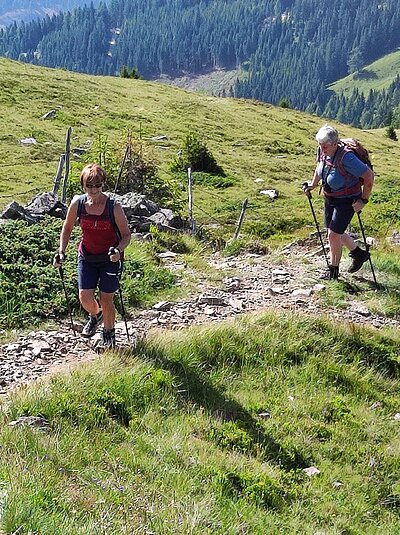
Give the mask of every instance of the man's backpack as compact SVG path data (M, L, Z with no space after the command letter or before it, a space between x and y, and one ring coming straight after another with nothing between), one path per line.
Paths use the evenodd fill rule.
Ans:
M348 177L349 173L345 169L343 165L343 158L345 154L349 152L353 152L357 157L361 161L367 165L373 171L373 166L370 159L368 150L356 139L352 138L346 138L340 140L339 145L339 150L343 146L341 153L338 158L336 164L340 172L343 176Z
M106 203L108 216L116 235L119 240L121 239L121 233L116 223L114 213L115 200L109 197L108 196ZM77 210L77 218L79 222L82 211L84 205L87 199L87 195L83 193L79 198Z
M342 176L353 185L344 188L336 192L330 191L327 185L324 185L324 191L326 195L331 196L353 195L361 191L361 185L363 182L363 178L355 177L347 171L344 166L343 161L344 156L349 152L353 152L359 160L366 164L373 171L373 167L367 149L357 140L353 138L339 139L338 148L333 161L328 163L325 159L319 147L318 148L318 161L322 161L330 167L336 167ZM354 180L355 178L359 179L358 183L354 184Z

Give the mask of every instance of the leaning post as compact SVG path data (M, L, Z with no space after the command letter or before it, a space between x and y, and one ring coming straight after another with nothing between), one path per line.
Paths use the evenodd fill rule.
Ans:
M67 186L68 179L69 175L70 161L70 147L72 131L72 128L70 127L67 132L65 146L65 171L64 175L63 184L62 196L61 200L64 204L66 202Z
M56 174L53 187L53 193L54 195L58 195L59 187L60 189L61 177L63 172L63 168L65 163L65 155L63 152L60 157Z
M190 167L188 169L188 202L189 220L190 224L191 232L194 235L196 232L196 222L194 218L193 217L193 182L192 171Z
M247 198L243 201L241 211L238 221L235 233L233 239L235 240L238 238L240 231L244 218L245 212L247 208L248 202L248 198Z

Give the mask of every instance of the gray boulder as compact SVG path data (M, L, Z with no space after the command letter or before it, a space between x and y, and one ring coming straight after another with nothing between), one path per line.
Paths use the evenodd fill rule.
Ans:
M67 206L61 202L55 194L50 192L45 192L38 195L31 200L25 207L26 211L28 211L31 215L40 217L42 218L46 215L48 215L59 218L64 219L66 215L67 211Z
M183 224L181 218L173 214L172 210L166 209L161 208L160 211L154 214L148 218L150 222L156 226L160 230L174 230L182 228Z
M158 212L160 208L158 204L148 199L143 195L134 192L130 192L122 196L110 193L110 196L120 203L129 221L132 216L140 216L149 217L154 214Z
M13 201L6 206L4 211L0 215L0 219L11 220L24 220L29 224L33 224L38 222L42 218L35 215L31 215L25 208L15 201Z

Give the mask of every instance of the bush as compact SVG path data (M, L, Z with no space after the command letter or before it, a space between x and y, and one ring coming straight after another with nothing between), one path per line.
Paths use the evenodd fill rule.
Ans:
M288 218L276 218L272 220L265 220L248 222L246 225L247 232L262 239L266 239L276 234L283 233L292 232L298 228L300 228L305 225L306 221L303 217L290 217Z
M172 171L177 172L186 171L190 167L192 171L201 171L207 173L216 174L221 176L225 176L223 169L218 165L216 160L207 147L204 141L202 141L195 133L189 133L184 140L183 144L178 155L173 162L171 166Z
M229 257L238 256L244 252L254 254L258 254L263 255L268 254L269 250L267 244L262 241L258 239L251 239L239 238L235 240L233 239L227 242L223 251L223 255Z
M124 78L135 79L140 79L140 76L138 70L134 68L129 69L125 64L120 70L120 77Z
M282 98L279 102L278 105L279 107L287 109L290 109L291 107L290 101L286 98Z
M48 217L41 223L30 226L21 221L12 222L2 227L0 234L0 328L9 328L37 323L48 319L67 316L68 308L58 270L52 267L53 257L56 251L62 224L61 220ZM166 288L171 288L175 283L175 275L165 268L158 266L150 254L146 255L143 246L133 243L128 250L124 266L123 285L124 297L129 305L136 306L142 304ZM79 240L80 230L75 227L64 266L64 279L69 302L74 313L80 310L77 287L76 266L76 256L74 252L74 244ZM137 250L133 249L136 244Z
M395 130L393 126L391 125L387 128L386 132L386 136L390 139L394 141L398 141L398 138Z
M68 311L58 271L52 267L52 260L57 247L62 221L48 217L40 224L28 226L22 221L12 222L1 228L0 240L0 328L10 328L16 325L24 325L44 320L50 317L66 315ZM72 259L67 259L64 270L66 287L72 308L78 307L76 280L68 276L74 268Z
M158 171L158 165L155 159L151 157L146 146L141 142L130 139L128 143L128 147L123 169L118 182L117 192L122 195L128 192L133 191L148 197L153 201L162 205L177 209L181 207L179 186L176 180L169 177L160 177Z
M281 484L273 479L268 475L263 473L257 474L236 471L224 472L221 471L215 474L216 481L222 492L222 494L235 497L244 497L250 501L255 503L263 507L274 509L279 509L288 499L287 493Z

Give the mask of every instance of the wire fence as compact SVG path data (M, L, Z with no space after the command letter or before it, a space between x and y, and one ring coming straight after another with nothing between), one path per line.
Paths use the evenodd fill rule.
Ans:
M58 159L57 160L31 161L8 163L0 163L0 170L20 166L35 166L52 165L60 162L62 160ZM219 226L223 226L227 224L227 217L222 217L220 218L214 214L212 214L207 210L200 206L198 202L193 203L193 207L198 214L199 212L208 218L208 222L216 224ZM201 187L201 196L210 199L219 203L223 203L223 191L213 192L202 184L196 184L196 187ZM40 192L40 188L36 187L23 191L15 192L11 194L5 194L0 191L0 199L11 199L15 197L22 197L31 194L36 194ZM234 214L230 214L229 218L230 220ZM235 224L232 221L231 224Z
M22 162L17 162L5 164L6 163L0 163L0 169L2 168L6 168L19 166L23 166L42 165L49 164L58 163L59 159L55 160L51 160L37 161L37 160Z
M8 195L2 194L0 191L0 198L12 198L18 196L23 196L32 193L36 193L40 191L40 188L35 188L22 192L16 192L12 194L6 194Z

